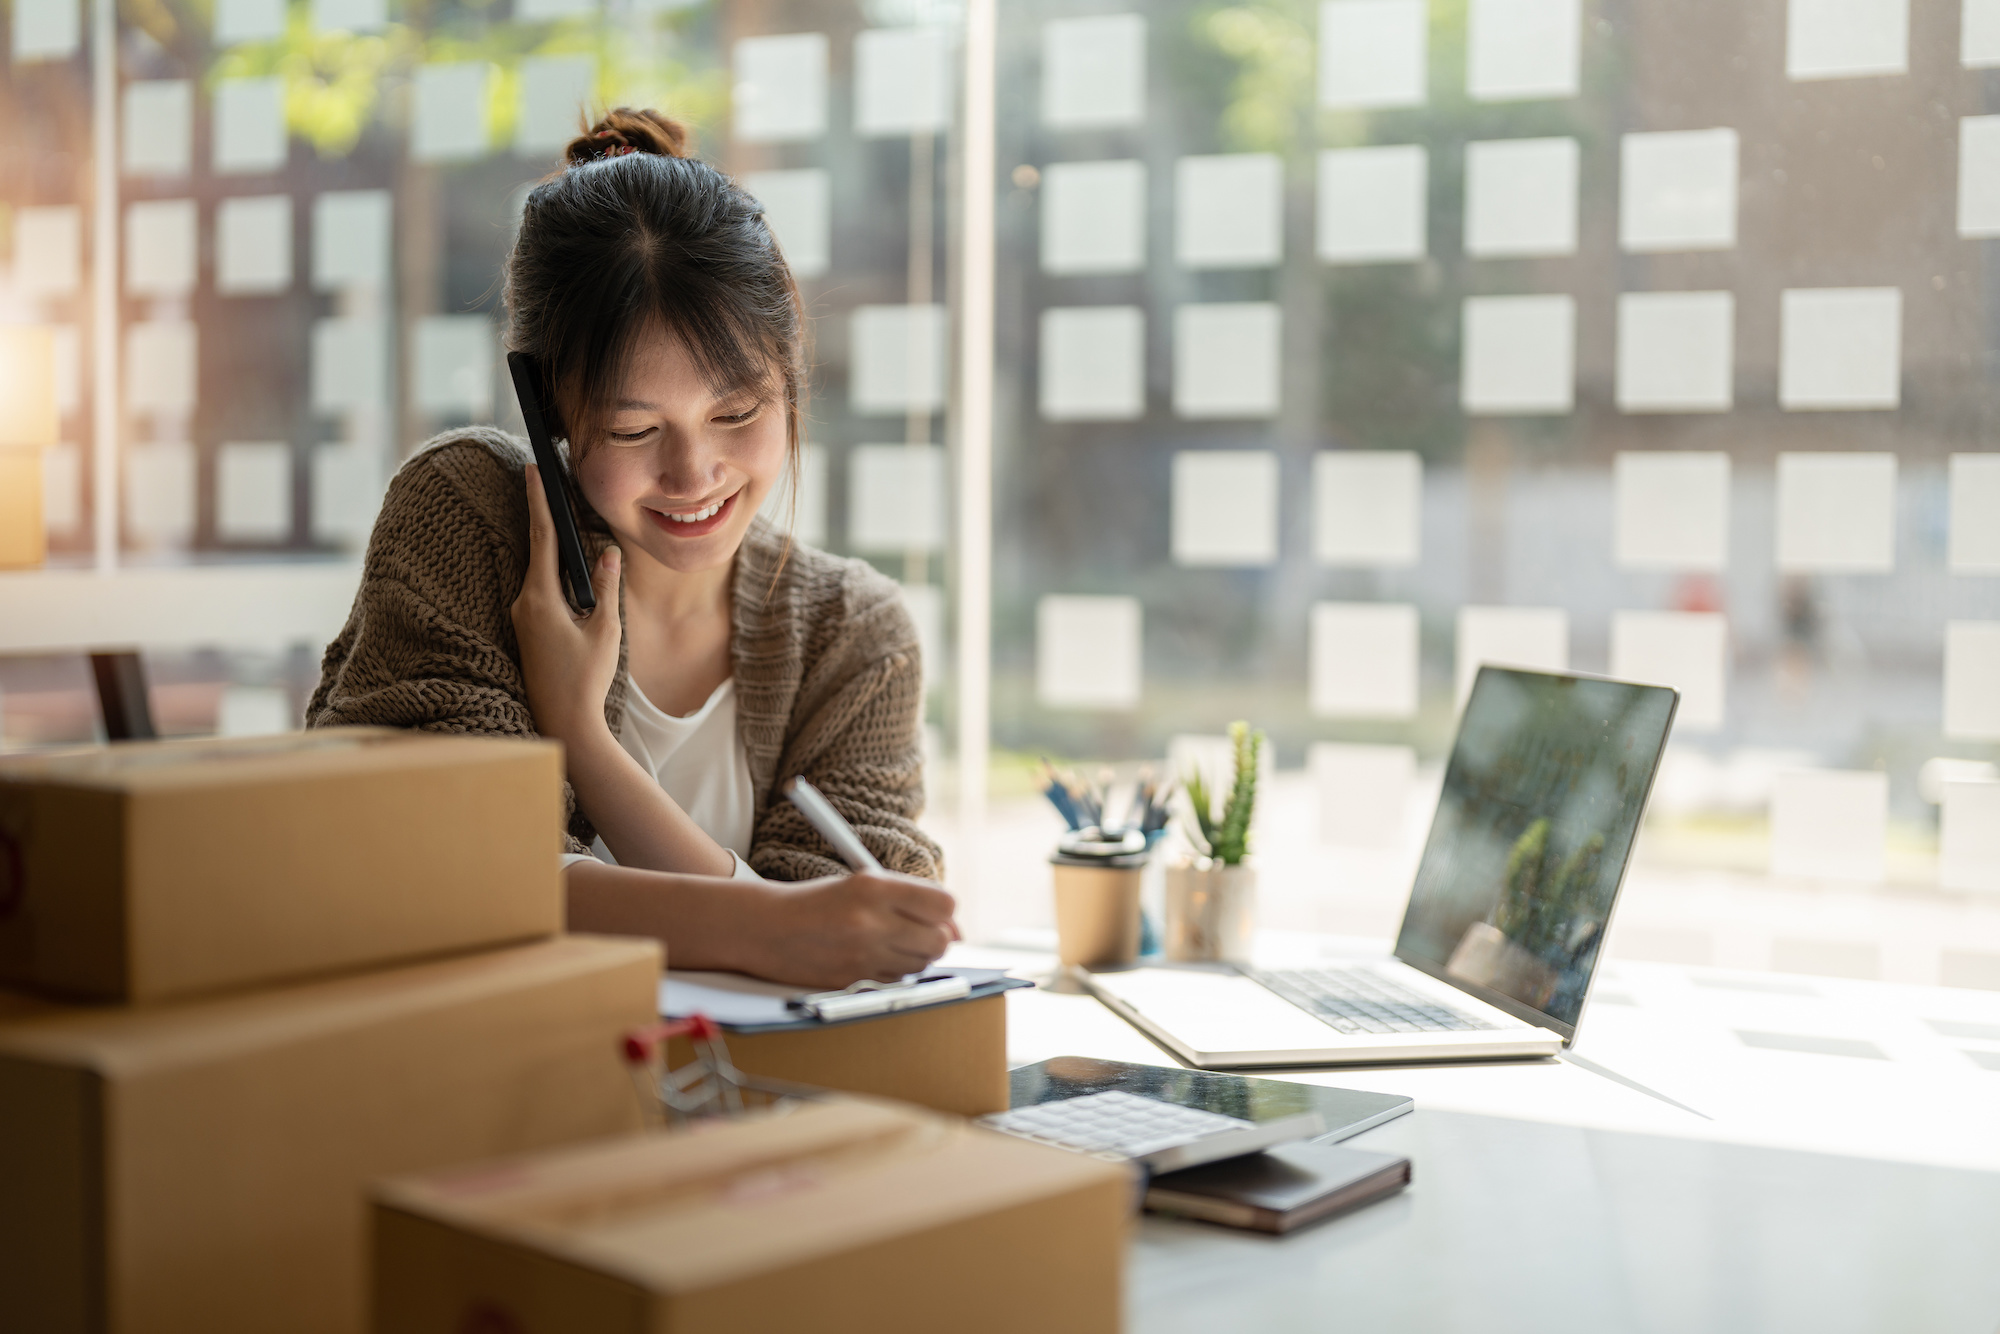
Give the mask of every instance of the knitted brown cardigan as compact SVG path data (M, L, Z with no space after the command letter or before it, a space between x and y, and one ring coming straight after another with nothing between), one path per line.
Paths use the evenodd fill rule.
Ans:
M781 779L803 773L826 794L887 868L936 879L942 869L940 848L912 822L922 811L921 668L915 632L894 583L865 564L787 542L761 522L753 525L734 562L731 648L739 730L752 775L755 806L750 866L768 879L795 880L844 872L825 843L774 789ZM321 680L307 710L306 726L384 725L442 732L534 736L510 613L527 569L526 446L497 430L477 428L440 435L409 460L390 484L368 548L360 588L346 625L324 654ZM594 831L565 783L569 850L586 851ZM604 708L615 733L623 720L627 648L621 641L619 671ZM609 538L601 530L586 537L593 558Z

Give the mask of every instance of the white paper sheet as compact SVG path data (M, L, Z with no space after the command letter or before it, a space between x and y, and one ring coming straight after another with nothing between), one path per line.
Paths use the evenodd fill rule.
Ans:
M1309 643L1309 704L1315 717L1407 719L1416 715L1419 701L1420 622L1417 608L1406 604L1320 602L1311 608Z
M854 49L854 130L862 136L894 136L945 130L951 118L952 86L948 44L941 29L922 26L865 30L856 37Z
M539 22L591 15L598 10L597 0L515 0L514 16L517 21L530 22Z
M1946 889L2000 891L2000 783L1948 782L1943 786L1940 825L1939 883Z
M944 646L945 641L944 624L945 611L944 590L936 585L902 583L898 587L917 636L924 684L926 692L936 687L943 678L945 669Z
M81 0L16 0L12 6L10 49L14 63L67 59L79 52L81 37Z
M1891 409L1900 405L1902 293L1895 288L1787 289L1781 296L1781 331L1780 404L1787 410L1836 409Z
M1466 149L1465 250L1470 256L1481 257L1564 255L1574 253L1577 245L1579 148L1576 139L1544 138L1469 142Z
M1727 620L1722 614L1661 611L1615 611L1611 620L1610 675L1623 679L1669 686L1682 693L1673 727L1676 733L1720 731L1724 726L1729 662Z
M1456 626L1455 701L1462 708L1471 691L1481 664L1557 672L1568 671L1568 612L1555 608L1469 606L1460 608Z
M1614 557L1620 568L1720 572L1727 565L1730 511L1731 460L1726 451L1620 451L1614 460Z
M184 297L193 291L198 277L197 203L191 199L146 201L129 205L125 214L124 284L129 295L144 297Z
M1786 68L1790 79L1805 80L1906 73L1908 65L1909 29L1909 0L1788 0Z
M1734 295L1729 291L1677 292L1621 293L1618 304L1616 360L1616 399L1621 410L1630 413L1727 411L1733 404L1733 371Z
M393 200L387 190L328 191L314 198L312 229L312 279L315 290L328 291L349 288L386 286L389 278Z
M2000 741L2000 620L1983 621L1953 620L1946 623L1945 636L1943 699L1943 734L1953 740Z
M1146 21L1139 14L1114 14L1053 20L1043 28L1041 110L1044 126L1064 130L1141 125L1145 117L1146 61Z
M2000 66L2000 0L1963 0L1960 30L1960 58L1965 68L1988 68Z
M1416 752L1408 746L1314 743L1308 747L1308 765L1318 797L1318 837L1322 844L1361 849L1392 849L1400 847L1416 773Z
M469 417L475 421L492 416L496 343L493 324L485 314L423 316L410 328L413 357L413 396L418 407L428 412Z
M66 536L78 532L83 524L83 450L73 443L62 443L43 451L43 487L44 521L50 534Z
M1572 409L1574 393L1574 299L1565 295L1468 297L1462 311L1461 404L1468 414L1501 415L1567 413Z
M2000 237L2000 114L1961 118L1959 126L1957 229L1961 236L1971 238Z
M1422 457L1414 452L1381 450L1317 451L1313 460L1314 554L1320 565L1399 567L1415 565L1421 556Z
M288 151L288 139L284 115L284 81L280 78L226 79L215 85L212 106L212 165L217 173L253 173L274 171L284 165Z
M1142 608L1136 597L1051 595L1042 597L1037 604L1037 698L1042 705L1058 708L1129 710L1138 707L1141 694Z
M1283 165L1276 154L1253 153L1184 157L1176 165L1175 251L1178 264L1191 268L1252 268L1276 265L1282 259Z
M35 296L67 296L79 291L81 278L81 212L75 205L23 207L14 214L14 281L24 294Z
M1739 140L1736 129L1716 129L1626 134L1621 138L1620 237L1622 248L1635 253L1730 248L1737 242Z
M580 132L581 116L594 106L598 64L592 55L527 56L520 62L518 116L515 134L515 152L522 157L547 157L558 153Z
M850 408L860 415L901 414L911 410L936 411L944 404L946 331L945 311L942 305L919 306L862 306L855 309L850 325Z
M313 412L325 414L387 407L387 340L383 321L368 317L336 317L313 322L310 362L310 401Z
M1949 567L1954 574L2000 574L2000 452L1951 455L1949 465Z
M1177 416L1193 419L1265 418L1275 415L1279 406L1280 312L1275 303L1214 303L1182 305L1175 312L1173 400Z
M1145 414L1145 354L1144 313L1140 307L1045 308L1041 317L1039 400L1041 416L1050 421L1134 420Z
M293 279L292 236L292 205L288 195L230 197L219 202L216 213L216 290L223 296L249 296L274 294L289 290Z
M129 446L125 458L125 486L124 526L142 543L155 546L184 545L193 538L196 520L197 459L193 445L185 442L151 442Z
M224 442L216 455L216 533L224 542L271 543L289 538L292 527L292 451L285 442Z
M788 469L768 494L760 510L761 517L783 530L788 527L799 541L812 546L825 547L828 541L827 528L828 511L827 456L824 446L806 444L801 448L797 472L797 502L795 508L791 496L794 481Z
M1195 567L1252 567L1272 564L1277 560L1279 464L1275 452L1230 450L1226 451L1182 451L1174 454L1172 470L1171 547L1176 564Z
M217 47L224 47L246 42L271 40L283 36L286 19L284 0L217 0L215 7L214 37Z
M1316 235L1318 255L1323 261L1337 263L1393 262L1420 259L1426 254L1427 152L1422 145L1389 145L1322 152L1319 156Z
M342 31L360 34L380 31L388 26L387 0L311 0L312 24L315 31L323 32Z
M1806 769L1781 772L1775 778L1770 811L1771 873L1778 876L1872 883L1883 881L1888 799L1888 776L1882 772Z
M196 405L198 339L196 327L190 320L141 321L126 326L125 346L127 407L135 412L172 415L190 413Z
M1893 568L1895 557L1895 520L1896 456L1888 453L1799 453L1778 454L1776 565L1784 572L1885 572Z
M1468 16L1467 89L1474 101L1503 101L1576 97L1580 87L1581 0L1472 0Z
M1120 161L1053 163L1044 170L1040 194L1040 255L1043 271L1056 274L1136 272L1145 266L1146 170L1140 161Z
M747 173L742 179L743 187L764 205L767 223L772 229L795 277L808 278L823 275L830 267L830 180L828 172L820 167Z
M126 174L141 176L184 176L190 171L193 115L193 85L187 80L152 80L127 83L123 96L121 128L122 163Z
M422 162L468 160L484 156L490 148L487 118L487 82L492 68L487 62L425 64L417 68L412 87L411 157Z
M942 550L945 544L948 476L946 450L936 445L868 444L856 446L849 455L849 484L848 545L858 550L887 553Z
M826 132L828 43L823 33L800 33L738 40L734 52L733 135L742 142L795 142L816 139Z
M357 547L366 542L381 501L385 477L379 451L360 443L319 446L313 452L311 478L311 530L315 541Z
M1423 105L1427 95L1427 8L1424 0L1324 0L1320 7L1318 83L1321 106L1331 108L1373 108Z

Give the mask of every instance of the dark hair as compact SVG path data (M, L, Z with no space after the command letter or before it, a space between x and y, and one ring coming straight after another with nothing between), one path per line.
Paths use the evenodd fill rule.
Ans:
M573 460L594 441L638 335L658 327L683 340L705 380L718 392L769 388L774 371L782 383L792 466L796 468L806 377L802 314L797 287L763 214L762 205L714 167L692 156L687 129L656 111L618 107L568 145L565 166L530 192L506 269L507 347L537 357L549 378L555 412L551 433L568 438Z

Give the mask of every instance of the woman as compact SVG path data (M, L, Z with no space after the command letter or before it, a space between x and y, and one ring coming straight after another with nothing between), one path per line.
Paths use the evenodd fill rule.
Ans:
M816 987L895 977L927 966L956 934L936 845L912 823L922 806L921 671L914 632L894 584L865 565L798 546L755 520L765 498L798 457L805 371L799 294L755 200L687 151L684 129L655 112L617 109L567 149L567 166L530 193L507 269L508 346L538 359L553 390L552 434L568 441L599 610L575 618L560 591L552 524L538 477L519 442L492 429L459 430L432 441L400 470L383 500L351 618L327 651L308 726L380 724L449 732L550 736L565 744L568 920L572 929L648 935L667 941L676 967L731 969ZM884 875L849 875L775 787L798 772L818 784L887 869Z

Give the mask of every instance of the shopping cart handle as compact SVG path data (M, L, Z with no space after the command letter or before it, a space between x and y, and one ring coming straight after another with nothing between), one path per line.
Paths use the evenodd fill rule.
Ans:
M713 1019L698 1013L682 1019L670 1020L628 1031L622 1041L623 1056L628 1063L638 1065L650 1061L660 1045L676 1037L687 1037L694 1041L711 1042L720 1038L721 1030Z

